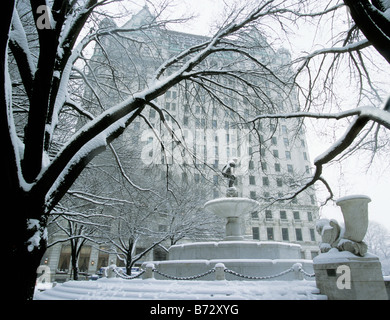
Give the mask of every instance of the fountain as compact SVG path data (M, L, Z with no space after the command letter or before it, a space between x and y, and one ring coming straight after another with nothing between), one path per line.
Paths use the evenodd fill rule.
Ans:
M231 160L223 169L221 174L229 180L229 185L225 197L212 200L205 203L204 208L209 212L226 219L226 234L224 239L220 241L196 242L170 246L168 260L162 261L145 262L142 267L146 268L146 264L153 263L156 269L162 273L178 277L184 277L202 274L213 268L219 263L223 263L225 267L238 273L257 277L274 275L291 268L294 263L301 263L306 272L312 272L312 260L301 259L301 245L283 242L250 240L244 240L241 229L241 219L245 216L258 209L260 203L251 199L238 197L238 193L234 185L235 178L234 174L235 160ZM295 279L294 274L288 273L277 278L277 280L290 280ZM206 275L201 280L215 280L214 275ZM225 278L235 280L241 280L230 274ZM156 279L165 279L161 275L156 274Z

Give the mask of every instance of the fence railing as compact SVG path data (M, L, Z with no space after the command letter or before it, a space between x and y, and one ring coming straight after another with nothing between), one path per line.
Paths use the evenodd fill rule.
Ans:
M217 263L215 267L201 274L183 277L180 277L164 273L157 269L155 267L153 263L146 264L145 270L140 270L142 271L135 275L127 275L119 268L114 265L105 268L104 276L108 278L119 277L128 280L134 279L138 278L142 276L143 279L154 279L154 272L165 278L173 280L194 280L199 279L215 272L215 280L226 280L225 274L227 273L239 277L251 280L266 280L283 276L291 272L294 272L294 279L298 280L302 280L302 278L307 277L311 278L315 277L315 273L311 274L304 270L301 263L295 263L289 268L283 271L273 275L261 276L254 276L242 274L233 270L227 269L223 263Z

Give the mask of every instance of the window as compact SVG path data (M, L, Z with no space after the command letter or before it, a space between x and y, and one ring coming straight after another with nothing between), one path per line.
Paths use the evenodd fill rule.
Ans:
M303 152L303 156L304 160L308 160L307 153L305 152Z
M251 213L252 220L253 219L258 219L259 218L258 213L259 212L255 211Z
M272 220L272 211L270 210L265 210L266 221L267 220Z
M91 251L91 247L89 246L83 246L80 251L79 255L78 264L80 273L81 272L88 272L90 257Z
M282 240L287 241L289 241L289 237L288 228L282 228Z
M194 177L195 183L199 183L200 181L200 174L196 173L195 172Z
M308 229L310 230L310 233L311 241L316 241L315 236L315 230L312 228Z
M287 164L287 170L289 173L293 173L293 166L291 164Z
M285 156L287 160L291 160L291 152L289 151L285 151Z
M99 270L103 267L107 267L108 266L109 258L109 254L106 252L105 251L109 248L101 247L100 246L98 255L97 270Z
M249 162L249 169L252 170L254 169L254 163L251 159Z
M300 214L299 211L293 211L293 214L294 220L298 220L299 222L300 218Z
M262 178L263 186L269 186L269 178L268 177L264 177Z
M298 203L298 201L297 197L296 197L292 199L291 202L291 203L296 204Z
M255 181L255 176L249 176L249 184L251 185L255 185L256 184Z
M286 211L282 210L281 212L280 210L280 219L285 220L287 220L287 215Z
M312 212L307 212L308 217L308 221L313 221Z
M257 196L256 195L256 191L250 191L250 198L256 200Z
M280 172L281 169L279 168L281 168L279 163L276 163L274 164L275 168L275 172Z
M212 120L212 127L213 129L217 129L217 120Z
M263 171L267 171L267 163L265 162L261 162L261 167Z
M62 246L60 256L58 266L56 271L60 273L65 272L63 273L68 272L70 263L71 253L71 247L69 246Z
M280 128L282 128L282 132L283 134L287 134L288 133L287 128L285 125L281 125L283 126Z
M267 228L267 239L270 240L274 240L274 234L273 229L274 228L271 227Z
M214 175L213 177L213 181L214 185L218 185L219 180L218 177L219 179L218 175Z
M276 137L272 137L271 140L272 145L277 145L277 138Z
M270 193L268 192L264 192L264 201L266 202L270 202Z
M296 233L296 240L299 241L303 241L302 234L302 230L300 228L296 228L298 229L295 229Z
M259 227L252 227L252 231L253 239L256 240L260 240Z
M279 158L279 155L278 150L273 150L273 155L275 158Z
M158 231L161 232L166 232L167 230L167 225L159 225L158 227Z
M276 181L278 187L282 187L283 186L283 182L281 178L277 178Z
M289 147L289 142L288 138L283 138L284 145L287 147L288 145Z

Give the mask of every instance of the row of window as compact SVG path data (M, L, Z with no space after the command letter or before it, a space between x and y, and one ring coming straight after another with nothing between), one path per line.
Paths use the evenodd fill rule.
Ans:
M282 239L280 240L287 241L304 241L301 228L296 228L295 231L295 239L290 239L289 230L288 228L281 228L281 233ZM274 232L274 228L272 227L268 227L266 228L267 236L267 240L277 240L279 239L275 239ZM254 240L260 240L260 228L258 227L252 227L252 235ZM316 241L315 236L315 231L312 227L310 230L309 228L310 236L310 241Z
M250 198L254 200L258 200L260 198L267 202L270 202L271 198L271 196L270 192L267 191L263 192L263 193L262 197L257 195L257 192L255 191L250 191ZM283 203L285 202L283 199L284 196L282 192L278 192L277 195L278 201L279 203ZM310 195L309 196L311 205L316 205L316 199L314 194ZM298 200L296 196L295 198L291 199L291 203L293 204L297 204L298 202Z
M265 216L266 220L272 220L274 219L274 215L272 211L270 210L265 210ZM293 217L295 221L301 221L301 212L297 211L293 211ZM287 220L287 211L283 210L280 210L279 212L279 216L281 220ZM257 211L253 211L251 215L252 219L259 219L259 214ZM313 221L313 216L312 212L307 212L307 221Z

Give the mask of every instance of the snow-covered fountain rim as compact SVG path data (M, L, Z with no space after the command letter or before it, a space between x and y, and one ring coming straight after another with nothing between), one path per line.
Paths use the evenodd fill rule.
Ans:
M211 204L222 203L230 202L237 203L253 203L253 205L258 205L259 203L255 200L247 198L239 197L226 197L224 198L220 198L212 200L209 201L205 203L205 207Z
M279 246L281 245L285 247L294 247L301 248L301 245L299 244L290 243L274 241L259 241L241 240L237 240L235 241L218 241L196 242L186 243L175 245L173 245L169 248L181 248L193 246L216 246L214 247L223 246L230 246L236 244L244 244L247 246L275 246L275 245Z
M371 202L371 198L369 196L365 195L361 195L357 194L358 195L351 195L339 198L338 200L337 198L336 205L337 205L342 202L352 200L368 200L366 201Z

